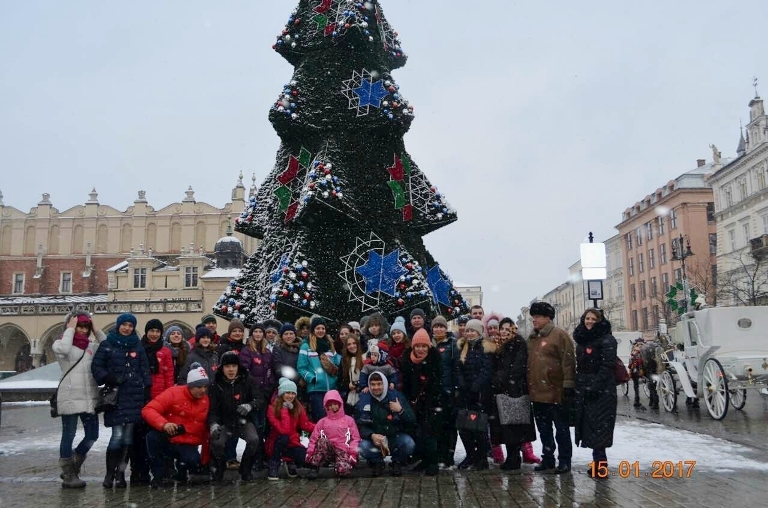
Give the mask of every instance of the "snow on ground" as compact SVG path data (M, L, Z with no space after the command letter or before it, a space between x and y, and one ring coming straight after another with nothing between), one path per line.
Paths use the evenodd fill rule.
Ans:
M695 469L710 471L755 470L768 472L768 461L762 461L757 458L760 454L758 450L706 435L671 428L658 424L630 421L616 424L614 436L614 446L607 451L610 467L617 467L620 461L639 462L642 470L650 470L654 461L696 461ZM59 447L60 436L56 433L43 436L31 434L29 436L0 443L0 456L24 454L31 450L55 449ZM572 463L577 469L585 468L592 459L590 449L574 447ZM99 433L99 438L91 451L104 453L112 431L102 426ZM464 459L466 453L459 439L455 458L457 463ZM538 456L541 451L541 442L536 442L533 447ZM238 454L242 453L245 447L244 441L238 442ZM82 428L79 428L75 443L82 439Z

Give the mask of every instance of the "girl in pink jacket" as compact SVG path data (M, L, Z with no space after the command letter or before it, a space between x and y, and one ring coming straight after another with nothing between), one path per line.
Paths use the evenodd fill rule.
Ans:
M318 475L318 467L333 464L337 476L348 476L357 462L358 448L360 437L356 423L352 417L345 415L342 398L337 390L330 390L325 394L323 402L327 415L318 421L311 435L307 450L306 463L314 466L309 472L307 479L315 479Z

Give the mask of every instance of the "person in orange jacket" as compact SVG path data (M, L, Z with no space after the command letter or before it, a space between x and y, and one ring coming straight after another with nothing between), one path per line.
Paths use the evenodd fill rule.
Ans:
M147 447L153 476L150 486L157 488L167 483L164 467L164 459L171 458L177 461L178 478L185 481L190 470L198 470L201 462L198 446L207 447L209 436L207 421L210 403L207 394L209 379L204 368L199 367L188 372L186 385L175 386L166 390L147 404L142 410L142 417L152 429L147 435Z

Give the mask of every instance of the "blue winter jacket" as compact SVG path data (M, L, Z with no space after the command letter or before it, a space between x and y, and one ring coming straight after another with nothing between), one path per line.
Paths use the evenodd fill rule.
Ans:
M317 351L311 350L308 341L304 341L300 348L298 357L297 368L300 377L304 379L307 383L307 392L326 392L337 388L337 380L338 372L336 376L330 376L323 368L319 358ZM323 352L333 364L339 367L341 360L341 356L331 351Z

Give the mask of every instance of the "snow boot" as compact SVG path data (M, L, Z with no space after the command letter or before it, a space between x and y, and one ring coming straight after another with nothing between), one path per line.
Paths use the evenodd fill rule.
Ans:
M253 480L252 466L253 462L253 457L247 457L244 455L240 463L239 470L242 482L249 482Z
M74 463L76 476L79 476L81 470L82 464L83 464L85 460L85 456L80 455L75 452L72 458ZM64 473L63 473L59 475L62 480L64 479Z
M505 462L500 466L500 469L508 471L513 470L517 470L521 469L521 465L522 463L520 453L520 449L519 445L515 445L507 444L507 458ZM526 444L530 446L530 442Z
M501 464L503 463L505 459L503 450L501 446L500 445L498 446L493 446L492 450L492 454L493 462L496 464Z
M523 463L530 464L537 464L541 463L541 458L535 455L531 441L522 444L520 448L522 449L523 458ZM507 448L508 452L508 456L510 455L509 446Z
M106 454L106 474L102 486L105 488L111 489L114 485L116 472L120 459L121 449L113 450L107 449Z
M131 448L127 446L123 446L117 453L117 466L115 476L115 487L120 488L126 488L127 484L125 476L125 472L127 468L128 464L128 460L130 449Z
M75 465L72 457L68 458L59 458L59 465L62 470L62 477L63 481L62 486L64 488L82 488L86 486L86 483L78 477L75 469Z
M227 468L226 460L222 458L218 459L214 458L212 462L211 472L212 474L212 482L222 482L224 478L225 471L229 468Z

